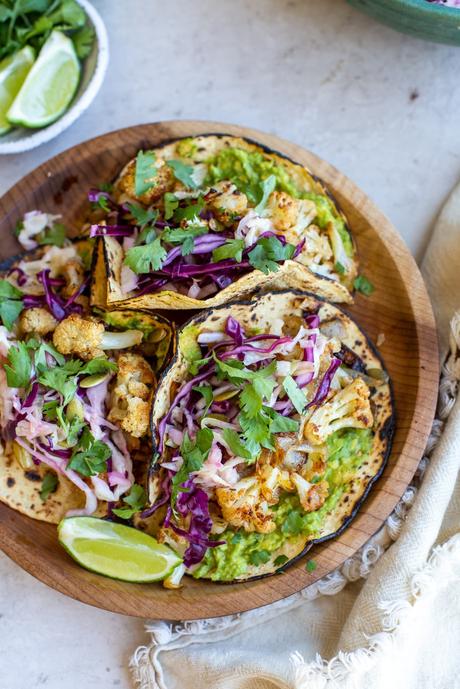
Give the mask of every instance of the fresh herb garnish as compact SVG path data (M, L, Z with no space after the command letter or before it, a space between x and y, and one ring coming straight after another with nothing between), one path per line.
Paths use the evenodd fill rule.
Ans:
M273 562L274 566L276 567L280 567L287 562L288 562L289 558L286 555L282 554L281 553Z
M67 231L66 227L60 223L53 223L53 225L45 230L38 238L37 237L39 245L52 245L62 247L66 241Z
M236 262L240 263L242 261L242 257L243 251L245 247L244 240L240 239L228 240L225 244L224 244L213 251L212 256L213 262L218 262L227 259L233 258Z
M138 197L144 194L156 185L156 179L158 172L155 164L156 162L156 156L154 151L139 151L136 158L135 169L135 193Z
M207 383L202 384L194 387L192 389L200 394L204 399L206 405L202 411L202 418L204 419L213 401L213 394L211 385Z
M23 293L8 281L4 279L0 279L0 319L8 330L12 330L14 324L17 319L24 308L22 299Z
M186 205L179 205L174 212L174 221L179 222L185 220L195 222L199 220L199 216L205 205L204 199L201 196L196 199L186 202Z
M295 247L287 242L285 245L275 236L260 238L256 245L248 254L248 259L251 265L265 274L278 271L279 267L278 262L291 259L295 251Z
M173 170L175 178L181 182L187 187L191 189L196 189L198 186L193 177L193 173L194 169L192 165L187 165L178 160L169 160L165 163Z
M344 275L346 273L346 269L345 268L341 263L337 261L334 266L335 271L340 275Z
M4 365L7 381L7 386L15 388L26 388L30 381L32 370L32 363L28 348L24 342L18 341L17 346L10 346L7 357L8 363Z
M304 527L304 523L300 512L296 510L291 510L281 526L281 530L285 535L294 536L298 535L302 533Z
M188 433L185 433L183 441L181 445L181 455L183 459L183 464L174 476L172 480L171 505L174 507L176 503L178 493L183 491L183 483L187 481L191 472L199 470L208 457L213 441L213 433L209 428L204 428L197 431L196 436L194 440L190 439Z
M173 193L167 192L163 196L164 204L164 215L166 221L172 218L175 211L179 205L179 201Z
M353 285L356 290L360 292L366 296L370 296L375 290L375 288L371 282L363 275L358 275L354 280Z
M148 224L156 222L159 212L155 209L146 209L138 205L132 203L128 203L127 206L131 214L136 221L136 223L142 227Z
M58 484L58 477L56 473L52 472L47 472L44 477L42 483L41 489L39 494L42 501L45 502L50 494L55 492L57 488Z
M311 560L308 560L305 567L306 571L310 573L316 570L317 566L317 564L314 560L310 559Z
M111 455L111 451L108 445L100 440L96 440L88 428L86 426L81 436L78 446L74 450L71 458L67 466L84 476L89 477L107 471L107 461Z
M229 447L234 456L243 458L247 460L253 460L253 455L243 443L238 433L232 429L227 428L222 430L222 436L224 441Z
M270 552L263 549L258 551L254 551L249 554L249 562L256 566L267 563L270 559Z
M299 414L303 413L307 404L307 400L304 393L298 386L294 379L290 376L286 376L284 379L282 384L284 389L296 410Z
M113 513L120 518L125 519L129 519L136 513L143 509L147 500L147 496L143 487L137 484L133 484L129 493L123 497L124 506L112 509Z
M261 199L255 208L256 213L260 214L264 211L268 201L270 194L275 190L277 181L275 175L271 175L261 182L261 187L262 191L262 195Z
M160 270L167 254L166 250L161 243L160 238L156 238L155 240L145 245L130 248L126 253L124 263L137 274L142 274Z

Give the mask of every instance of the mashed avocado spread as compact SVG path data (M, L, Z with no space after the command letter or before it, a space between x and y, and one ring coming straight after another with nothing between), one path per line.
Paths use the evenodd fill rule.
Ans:
M324 478L329 482L329 495L321 508L314 512L304 513L296 494L283 493L278 504L273 506L274 520L277 526L276 530L268 534L250 533L228 529L217 537L227 542L223 545L208 549L203 560L193 573L194 578L206 577L219 581L229 581L245 574L251 566L261 565L271 559L272 553L282 547L287 541L298 540L300 536L304 542L319 537L324 518L329 511L333 509L355 476L356 470L371 452L373 435L371 430L347 429L333 433L327 440L328 456L327 466Z
M208 166L208 175L204 183L211 185L223 180L231 180L240 191L244 192L250 201L255 204L261 200L262 192L261 182L272 175L276 178L276 189L287 193L296 199L307 199L313 201L317 208L317 216L314 220L321 229L325 228L330 222L334 224L342 240L345 251L350 258L353 254L353 247L350 235L346 228L344 220L337 212L331 200L327 195L314 192L301 191L294 182L286 169L257 151L251 152L241 149L232 147L223 149L207 162Z

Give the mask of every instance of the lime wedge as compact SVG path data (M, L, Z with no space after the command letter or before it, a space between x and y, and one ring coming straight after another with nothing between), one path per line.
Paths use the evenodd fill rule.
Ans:
M6 119L6 114L14 100L34 62L35 56L34 50L31 47L27 46L10 56L0 62L0 136L10 130L12 126L10 122Z
M32 128L44 127L59 118L68 107L77 89L80 77L80 65L72 41L60 31L53 31L41 50L38 57L7 114L7 118L10 123Z
M78 563L85 568L100 574L113 578L131 582L143 583L159 581L167 577L183 560L169 547L160 543L152 537L134 528L92 517L69 517L61 521L58 527L59 542Z

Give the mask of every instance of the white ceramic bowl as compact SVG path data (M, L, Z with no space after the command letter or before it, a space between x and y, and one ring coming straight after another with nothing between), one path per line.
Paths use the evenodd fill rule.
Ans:
M107 69L109 56L108 36L105 26L99 14L88 0L77 0L85 11L95 31L95 41L90 55L83 61L81 78L78 90L68 110L54 123L42 129L36 129L16 128L0 138L0 154L12 154L26 151L36 147L54 138L70 126L89 106L97 94L102 84Z

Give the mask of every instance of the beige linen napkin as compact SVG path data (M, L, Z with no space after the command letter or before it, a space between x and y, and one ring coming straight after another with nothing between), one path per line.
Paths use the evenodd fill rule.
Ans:
M451 353L443 369L438 412L427 452L434 447L420 489L409 488L403 500L384 528L362 551L338 571L300 593L271 606L237 616L171 625L165 622L147 624L152 643L137 650L131 664L140 689L329 689L333 687L364 689L460 689L460 482L457 477L460 464L460 400L457 396L457 381L460 377L460 311L454 315L460 308L460 185L452 194L439 218L422 267L439 325L444 360L450 341ZM384 548L399 535L398 539L384 555ZM406 509L414 502L404 522Z

